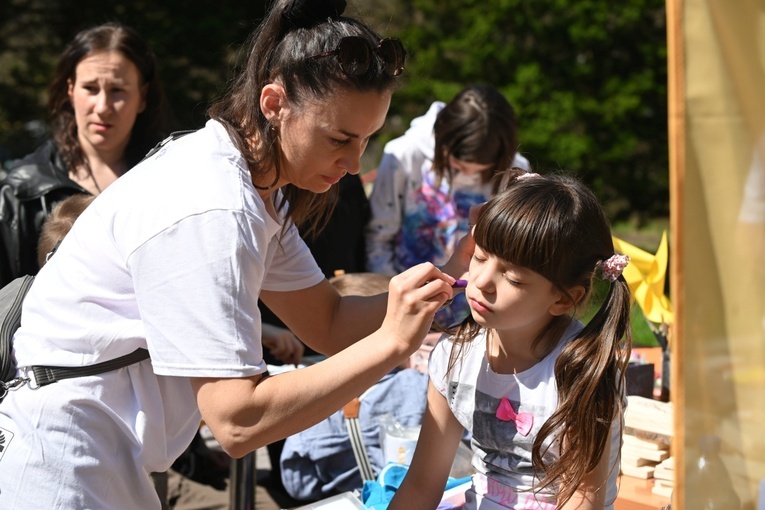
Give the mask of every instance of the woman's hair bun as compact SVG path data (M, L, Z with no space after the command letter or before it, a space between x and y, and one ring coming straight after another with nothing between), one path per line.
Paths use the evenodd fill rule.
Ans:
M283 20L294 28L309 28L328 19L335 19L341 16L345 9L347 4L346 0L293 0L289 1L282 14Z

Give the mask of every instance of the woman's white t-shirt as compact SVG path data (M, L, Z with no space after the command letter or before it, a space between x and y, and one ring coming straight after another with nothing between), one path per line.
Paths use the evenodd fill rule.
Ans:
M246 377L264 372L257 301L261 290L290 291L317 285L324 277L295 228L282 229L282 220L272 219L251 181L247 166L222 125L210 120L204 128L169 144L107 188L78 219L56 253L42 269L27 296L14 347L18 366L37 365L83 366L115 358L141 347L148 348L152 359L101 375L64 380L34 391L27 387L11 392L0 405L0 508L159 508L159 502L148 473L166 470L189 444L201 421L188 377Z

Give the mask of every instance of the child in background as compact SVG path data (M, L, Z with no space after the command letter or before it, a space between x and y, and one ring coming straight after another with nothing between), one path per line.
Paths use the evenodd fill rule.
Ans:
M423 262L431 262L439 267L452 255L457 242L469 231L469 211L472 206L482 203L494 196L501 187L495 176L514 167L529 171L529 161L517 153L518 143L515 113L511 105L500 91L490 86L472 85L465 88L447 103L435 101L424 116L414 119L404 135L387 143L379 165L370 199L371 217L366 229L367 270L392 275ZM436 317L436 324L443 327L453 326L470 313L463 296L456 296L452 304L440 310Z
M529 170L529 162L517 152L518 142L514 110L501 92L489 86L474 85L465 88L447 103L435 101L424 116L414 119L404 135L387 143L378 167L370 200L371 218L366 230L367 267L369 271L391 275L423 262L430 262L439 265L446 261L453 251L455 243L468 232L468 214L471 206L482 203L494 196L499 188L494 176L513 167Z
M466 294L472 314L437 344L429 361L428 407L415 453L406 478L389 506L390 510L406 508L433 509L439 505L451 462L465 427L472 434L473 466L477 471L465 496L465 509L550 509L559 508L612 509L615 498L623 415L626 368L630 353L629 288L620 274L629 259L614 253L610 229L602 208L593 193L576 179L561 175L518 174L503 192L483 206L473 231L476 247L470 266ZM611 282L607 297L586 326L573 317L583 309L596 274Z

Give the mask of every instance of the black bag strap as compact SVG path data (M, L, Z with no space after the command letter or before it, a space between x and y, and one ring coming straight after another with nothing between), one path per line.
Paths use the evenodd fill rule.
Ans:
M190 130L185 130L175 131L171 133L164 139L158 143L151 149L147 153L142 159L139 163L149 158L159 151L163 147L169 143L186 135L198 131L195 129Z
M16 388L32 382L35 384L34 389L54 383L60 380L98 374L118 369L144 360L150 357L148 350L140 347L133 352L114 359L86 366L62 367L58 366L38 365L28 367L25 374L18 378L14 378L16 374L16 367L12 357L12 347L13 335L20 325L22 304L25 297L34 280L34 276L26 275L14 280L0 290L1 323L0 328L0 400L1 401L10 389ZM27 378L29 374L34 375L34 382Z
M0 310L2 314L0 328L0 372L1 382L6 382L14 378L16 370L12 358L12 343L13 335L20 325L21 311L23 300L34 280L34 276L26 275L14 279L0 290Z
M125 367L144 360L150 357L148 350L143 348L139 348L131 353L120 357L91 365L76 367L65 367L37 365L29 367L29 371L34 375L34 381L38 387L44 386L66 379L99 374Z

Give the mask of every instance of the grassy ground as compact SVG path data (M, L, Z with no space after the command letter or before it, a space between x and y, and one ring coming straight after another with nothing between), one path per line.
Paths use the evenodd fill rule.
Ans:
M659 346L657 339L650 327L641 310L638 306L633 306L632 313L632 323L633 347L652 347Z

